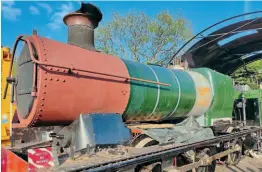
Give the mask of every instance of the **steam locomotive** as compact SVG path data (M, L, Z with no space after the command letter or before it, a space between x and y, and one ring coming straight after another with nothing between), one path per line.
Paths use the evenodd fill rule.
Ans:
M69 14L64 17L64 22L69 26L68 44L59 42L33 34L32 36L22 36L18 38L17 43L22 39L25 43L17 61L17 75L8 79L14 87L14 92L17 108L17 116L19 120L19 125L25 127L34 127L52 125L66 125L71 123L78 117L80 113L117 113L122 115L123 121L128 123L139 122L148 122L172 120L179 118L186 118L190 116L199 117L199 122L204 125L212 125L216 119L224 119L231 120L234 95L232 79L227 76L206 68L187 70L170 69L153 65L147 65L105 54L97 51L94 46L94 30L102 18L102 14L98 9L94 8L92 13L86 12L81 12L82 8L78 12Z
M179 121L192 117L202 126L213 126L222 123L232 124L232 115L235 97L235 93L232 78L207 68L201 68L184 70L144 64L102 53L95 49L94 42L94 30L102 19L102 14L100 10L91 4L82 4L80 9L65 16L63 20L68 27L68 44L39 36L35 32L30 36L21 35L17 38L13 52L14 56L18 42L23 41L24 45L17 59L16 76L11 76L13 61L7 81L12 87L12 95L17 107L17 112L13 120L13 136L21 142L40 141L38 136L40 132L43 140L43 134L53 140L53 152L59 152L63 148L73 148L78 151L84 148L104 145L119 144L137 138L141 138L141 133L134 129L135 125L151 125L151 128L163 128L167 124L174 126ZM143 146L150 145L147 141ZM19 137L16 133L20 133Z

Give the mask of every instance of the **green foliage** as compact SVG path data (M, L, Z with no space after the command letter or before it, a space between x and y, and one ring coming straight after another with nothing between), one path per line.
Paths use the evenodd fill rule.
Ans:
M258 89L259 87L259 85L262 81L262 60L258 60L258 61L253 62L247 65L246 66L247 70L254 74L248 74L244 67L239 68L239 69L232 74L233 78L235 78L235 83L243 85L248 85L253 89Z
M96 40L96 48L102 52L113 55L128 59L134 60L138 62L147 63L155 63L160 61L163 63L167 62L177 50L177 47L183 43L186 40L192 36L191 28L188 23L188 21L178 12L174 17L169 11L164 11L158 14L153 18L148 17L145 13L136 10L132 10L123 16L117 13L112 13L112 21L108 22L104 26L100 26L95 32Z

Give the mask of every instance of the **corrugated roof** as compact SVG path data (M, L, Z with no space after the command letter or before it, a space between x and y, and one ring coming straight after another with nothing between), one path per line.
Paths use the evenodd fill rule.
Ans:
M262 59L262 17L259 17L247 20L238 22L224 27L217 30L204 37L188 49L181 57L183 61L187 60L189 68L206 67L210 68L219 72L226 74L230 74L243 65L257 60Z

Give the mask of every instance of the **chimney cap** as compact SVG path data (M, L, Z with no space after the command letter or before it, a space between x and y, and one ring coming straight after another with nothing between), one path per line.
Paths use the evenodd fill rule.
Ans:
M79 13L83 13L87 15L93 19L97 22L99 23L102 19L103 16L102 13L99 8L92 4L88 3L86 3L82 2L81 5L80 9L79 9L75 12Z
M99 8L92 4L88 3L86 3L82 2L81 5L80 10L79 8L76 12L75 10L75 13L81 13L86 14L89 18L90 16L90 19L94 20L96 20L94 21L99 23L102 19L103 16L102 13Z
M97 27L99 22L102 20L102 15L101 11L97 7L92 4L88 3L86 4L82 2L81 4L81 8L74 12L72 12L64 16L63 20L66 25L70 26L71 25L78 24L85 25L89 25L91 22L94 27Z

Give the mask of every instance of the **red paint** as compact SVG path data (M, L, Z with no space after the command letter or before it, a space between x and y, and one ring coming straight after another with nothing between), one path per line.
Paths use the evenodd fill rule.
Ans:
M174 157L173 162L173 166L177 167L177 159L178 158Z
M126 79L78 71L68 75L68 70L60 68L47 66L43 66L38 66L36 79L37 83L37 91L34 103L31 111L28 117L24 120L19 114L19 109L17 110L20 123L15 127L36 126L43 124L53 125L68 124L74 120L82 113L116 113L123 114L124 111L127 105L130 93L130 85L126 81ZM28 38L35 46L38 56L38 61L50 64L70 67L73 69L85 69L91 71L129 78L129 74L127 68L120 58L98 52L90 51L77 47L34 35Z
M1 149L1 171L3 172L7 172L7 151L5 149Z
M38 170L36 169L43 168L47 168L53 166L53 159L51 151L52 151L51 147L47 147L49 148L41 148L29 149L28 152L28 171L30 172L34 172Z
M27 172L28 170L28 163L22 159L14 153L9 150L3 149L2 147L1 152L1 171L4 172Z

